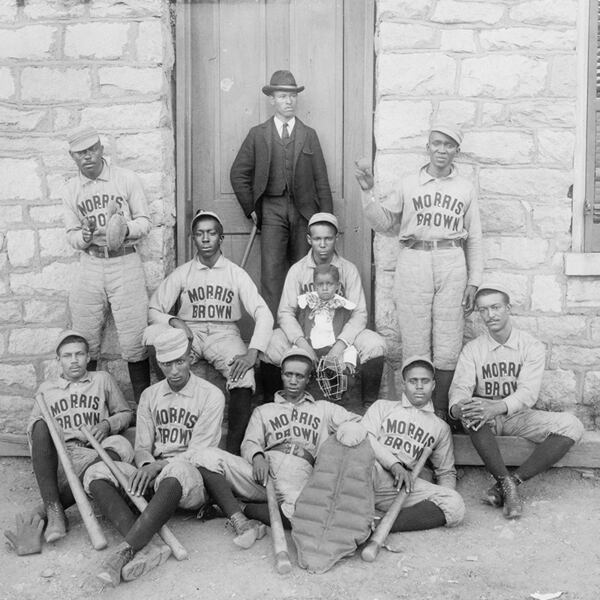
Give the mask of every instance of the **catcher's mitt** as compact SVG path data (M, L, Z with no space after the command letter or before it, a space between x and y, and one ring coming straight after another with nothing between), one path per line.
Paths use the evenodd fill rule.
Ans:
M319 359L316 372L316 379L321 390L327 399L334 402L340 402L344 393L348 388L348 378L344 371L345 367L344 363L340 360L328 358L326 355Z
M121 247L127 235L128 231L127 222L122 212L123 211L118 211L117 203L113 200L111 200L108 205L107 210L108 221L106 227L106 240L107 246L110 251L116 251Z

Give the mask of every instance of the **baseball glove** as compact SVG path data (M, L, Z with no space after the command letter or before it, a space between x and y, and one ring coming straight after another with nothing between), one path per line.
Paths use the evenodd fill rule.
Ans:
M328 400L335 402L339 402L348 388L348 378L344 371L345 367L344 363L340 360L328 358L326 355L319 359L316 372L316 379L320 389Z
M108 221L106 227L106 240L107 246L110 251L116 251L121 247L127 235L128 231L127 222L122 212L118 210L117 204L112 200L108 203L107 211Z

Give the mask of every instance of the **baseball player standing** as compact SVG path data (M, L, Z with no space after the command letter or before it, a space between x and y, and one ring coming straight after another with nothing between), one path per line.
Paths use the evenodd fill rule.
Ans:
M194 352L208 361L226 377L229 396L227 449L237 454L251 413L251 401L255 388L254 366L259 352L265 350L272 333L273 319L268 308L248 274L241 268L224 257L221 250L223 239L223 224L217 213L199 210L192 221L191 228L197 253L196 257L179 267L162 282L151 298L149 314L150 325L145 332L145 342L151 346L157 334L169 327L182 329L191 341ZM242 315L242 308L255 320L255 327L248 349L241 338L237 323ZM178 299L180 303L177 317L169 313Z
M475 307L488 331L465 345L460 355L450 393L450 417L461 420L484 464L498 482L487 491L484 501L496 507L503 506L504 517L511 519L521 517L522 505L517 488L521 483L548 469L565 455L574 443L581 439L584 429L582 423L572 414L552 412L534 409L541 386L545 365L545 349L543 344L524 331L520 331L512 325L510 297L506 288L500 284L490 282L481 285L475 297ZM521 436L537 444L532 454L510 475L504 463L496 440L495 435Z
M150 382L150 373L146 350L142 342L143 332L147 324L148 301L143 267L135 246L150 230L151 226L145 195L138 177L132 171L107 163L103 156L104 148L95 129L88 127L76 131L69 139L69 151L80 172L66 184L63 198L64 220L68 242L74 248L81 251L79 270L72 289L69 301L74 329L86 332L89 343L91 359L89 369L95 370L100 351L102 333L108 308L112 310L123 358L127 361L130 378L136 402ZM123 230L117 242L107 239L107 229L111 214L115 210Z
M416 172L403 178L399 190L382 204L373 195L374 178L370 165L357 163L356 176L363 191L363 210L375 231L388 232L399 226L400 251L395 272L394 295L405 357L416 355L432 356L436 369L435 410L440 417L447 418L449 388L463 340L464 316L472 312L475 292L481 280L483 267L482 250L482 236L477 195L473 182L460 174L453 163L460 150L462 134L457 126L450 124L437 124L430 131L426 149L431 161Z

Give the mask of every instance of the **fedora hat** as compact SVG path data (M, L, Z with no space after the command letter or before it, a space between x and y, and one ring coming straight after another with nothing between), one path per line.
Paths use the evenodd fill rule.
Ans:
M271 78L270 83L262 88L262 92L266 95L271 95L275 91L279 91L299 93L305 89L304 86L297 86L296 81L292 73L288 70L279 70L274 72Z

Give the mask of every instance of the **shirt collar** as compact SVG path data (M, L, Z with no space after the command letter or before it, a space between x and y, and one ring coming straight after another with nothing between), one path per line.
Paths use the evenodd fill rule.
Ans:
M431 175L427 172L427 168L430 163L428 163L422 167L419 173L419 184L423 185L437 179ZM438 179L449 179L455 177L457 174L457 170L454 164L452 164L450 173L445 177Z
M110 177L110 167L106 160L103 157L103 168L99 176L95 179L91 179L79 172L79 178L82 185L88 185L95 182L99 180L104 181L108 181Z
M308 267L312 268L316 268L316 264L313 257L312 250L312 249L308 251L307 258ZM331 263L335 266L339 267L340 261L337 251L335 251L331 261Z
M312 403L316 402L314 398L310 393L305 391L304 396L301 401L293 404L295 405L299 405L306 401ZM277 391L274 396L274 402L279 404L288 403L288 401L282 396L281 391Z
M402 407L407 408L413 408L420 411L425 412L429 412L433 413L434 411L433 402L430 400L427 404L422 407L414 407L403 392L401 403L402 403Z
M91 374L87 371L81 378L76 381L72 381L67 379L62 375L58 376L57 381L57 385L60 389L64 390L68 388L71 384L83 382L91 382Z
M195 388L194 374L190 372L190 376L186 384L183 388L176 392L172 390L168 383L166 379L162 382L163 384L162 397L176 394L188 397L193 397Z
M507 341L503 344L497 341L486 331L488 346L490 350L495 350L501 346L506 347L513 349L518 349L519 332L513 325L511 332Z
M275 115L274 118L274 122L278 132L281 138L282 132L282 130L284 122L279 117ZM288 129L288 133L291 135L295 125L295 117L292 117L288 122L287 120Z
M204 264L199 260L197 254L195 258L197 268L203 270L224 268L224 263L225 259L222 251L221 254L217 260L213 267L209 267Z

